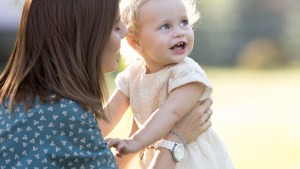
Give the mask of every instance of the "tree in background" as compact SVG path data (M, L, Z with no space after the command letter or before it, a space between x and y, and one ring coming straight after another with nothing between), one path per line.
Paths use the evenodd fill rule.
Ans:
M261 68L272 66L283 66L292 61L300 61L300 24L298 21L300 17L300 3L296 0L288 0L284 1L280 0L197 0L197 4L201 12L202 16L201 23L198 23L195 29L195 47L191 55L194 59L203 65L216 66L243 66ZM23 0L0 0L0 67L5 64L13 48L14 42L16 34L19 18L15 16L20 16ZM14 16L12 19L9 18L10 14Z

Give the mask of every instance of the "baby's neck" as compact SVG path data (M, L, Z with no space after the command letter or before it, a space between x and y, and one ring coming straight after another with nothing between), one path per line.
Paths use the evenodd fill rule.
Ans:
M145 65L146 69L146 72L144 73L149 74L154 73L153 71L152 73L147 65Z
M149 68L149 66L145 64L145 70L146 68L145 73L146 74L150 74L158 72L167 67L171 65L175 65L173 64L171 64L160 67L153 67Z

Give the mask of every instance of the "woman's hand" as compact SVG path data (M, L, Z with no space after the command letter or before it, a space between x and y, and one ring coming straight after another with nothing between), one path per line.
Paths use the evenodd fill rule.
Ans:
M178 133L189 143L193 141L200 135L206 131L212 124L210 120L210 117L212 114L211 106L213 102L211 98L207 98L204 102L195 105L191 112L187 114L184 118L175 125L174 130Z

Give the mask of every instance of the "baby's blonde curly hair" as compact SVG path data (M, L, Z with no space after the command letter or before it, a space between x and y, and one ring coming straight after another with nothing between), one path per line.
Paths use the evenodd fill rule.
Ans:
M152 0L123 0L120 5L121 13L121 19L125 25L128 29L128 33L135 37L137 37L139 33L139 31L140 25L138 24L139 18L139 9L141 9L143 5ZM195 0L182 0L186 7L189 21L189 24L193 27L194 27L196 22L200 19L200 13L197 9ZM122 41L121 53L123 57L126 64L128 64L137 59L140 58L139 54L135 51L130 46L127 42L126 38L125 37Z

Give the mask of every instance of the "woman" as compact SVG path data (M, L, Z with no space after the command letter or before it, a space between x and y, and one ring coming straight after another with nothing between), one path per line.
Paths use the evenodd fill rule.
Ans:
M103 139L108 131L113 128L119 119L114 117L110 124L103 108L107 97L107 92L105 84L104 73L116 69L116 54L120 46L120 39L126 35L127 30L119 19L119 9L118 0L25 0L23 12L14 50L0 78L0 158L0 168L36 168L46 167L51 168L118 168L116 161L109 148ZM195 122L192 126L187 127L188 122L183 122L177 126L179 132L191 130L196 126L197 135L207 129L210 125L209 121L202 120L201 124ZM160 154L155 161L157 168L161 167L168 168L174 164L169 152L161 149ZM199 111L199 106L194 109L194 117L205 119L209 117L208 113L203 114L211 104L210 100ZM104 136L98 126L97 121L107 127ZM195 134L188 134L183 136L193 138Z

